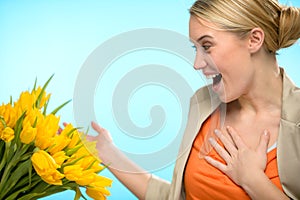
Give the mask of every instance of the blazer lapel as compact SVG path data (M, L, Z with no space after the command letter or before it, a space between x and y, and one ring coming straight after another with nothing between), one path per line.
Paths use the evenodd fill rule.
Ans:
M300 89L295 86L283 71L282 68L283 76L283 85L282 108L282 113L279 132L277 149L277 153L278 171L281 183L284 190L288 195L294 199L299 199L300 195L300 186L299 182L300 176L300 127Z
M177 163L178 169L175 169L173 178L177 184L174 189L178 192L181 191L175 199L185 199L185 194L183 184L183 179L185 166L191 150L193 142L198 133L200 128L202 124L221 103L217 95L214 94L211 89L211 86L206 86L197 91L195 95L191 99L189 114L186 128L180 149L179 148L180 155L179 153Z

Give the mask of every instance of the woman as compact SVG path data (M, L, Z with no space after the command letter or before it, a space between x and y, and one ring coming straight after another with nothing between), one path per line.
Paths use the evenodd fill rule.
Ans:
M179 152L174 171L172 183L164 181L140 169L123 156L112 143L108 132L93 122L92 127L100 134L97 138L100 157L104 162L111 164L109 168L116 176L127 187L140 199L283 199L300 199L300 184L298 184L300 167L300 90L289 79L282 68L278 66L276 59L276 53L279 49L288 47L295 43L300 36L300 13L299 8L291 7L282 7L276 0L253 0L249 1L241 0L197 0L190 10L190 37L196 48L196 57L194 65L196 70L201 70L206 77L213 80L212 85L199 89L191 99L189 118L187 126ZM123 169L141 172L135 174L117 170L117 163L121 163ZM215 96L219 101L215 102Z

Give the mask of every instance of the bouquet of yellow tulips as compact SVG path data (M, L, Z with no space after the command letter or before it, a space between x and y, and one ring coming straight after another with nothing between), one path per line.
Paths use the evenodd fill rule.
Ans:
M87 141L84 134L70 124L64 124L62 129L59 124L61 118L55 114L68 102L66 102L47 115L46 109L50 99L50 94L46 93L45 89L53 76L41 87L37 87L35 82L34 88L30 91L22 92L18 100L13 103L12 98L9 103L0 105L0 199L13 200L17 199L22 200L36 199L67 190L75 190L74 199L85 198L81 192L80 188L85 188L87 195L94 199L106 199L106 196L110 194L106 187L111 186L112 181L105 177L98 175L104 168L100 160L95 158L91 149L96 150L95 143Z

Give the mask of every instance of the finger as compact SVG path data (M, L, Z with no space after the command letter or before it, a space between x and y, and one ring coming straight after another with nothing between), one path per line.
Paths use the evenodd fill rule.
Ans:
M112 139L110 133L105 129L96 123L92 121L91 124L92 128L97 132L99 133L99 135L103 137L110 142L112 142Z
M88 141L94 141L96 137L95 136L87 135L85 136Z
M230 155L222 146L218 144L216 140L212 138L209 138L209 141L210 143L216 151L221 157L222 158L224 159L226 163L230 163L229 162L231 158Z
M93 121L91 123L92 128L97 132L100 133L104 131L102 130L103 128L98 125L98 124Z
M237 149L233 141L227 137L223 134L222 133L220 130L216 129L214 132L216 135L224 145L224 146L229 153L231 155L236 154L237 150Z
M212 158L208 156L206 156L204 157L207 162L221 171L225 173L227 168L227 166L220 162L216 160L215 160Z
M68 124L69 123L63 122L64 127L66 127Z
M238 134L236 130L233 128L229 126L226 127L228 133L229 133L233 140L237 148L240 149L244 148L246 146L242 139L241 138Z
M61 133L63 130L60 126L58 129L58 134L62 134Z
M265 153L263 154L267 153L269 141L270 141L270 135L268 131L266 130L264 130L264 131L260 138L260 141L257 147L256 151L258 152Z

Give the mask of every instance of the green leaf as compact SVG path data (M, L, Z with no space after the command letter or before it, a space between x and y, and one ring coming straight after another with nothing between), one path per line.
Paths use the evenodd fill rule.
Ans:
M28 148L29 147L25 147L17 150L17 152L15 152L15 150L13 146L16 146L14 145L9 145L9 143L6 143L8 147L8 150L7 149L5 150L9 152L8 153L8 156L10 157L5 156L0 165L2 168L2 163L4 160L4 164L5 163L3 167L5 167L3 172L2 175L0 183L0 191L4 191L4 193L6 189L5 188L9 186L7 183L11 177L11 173L13 173L14 169L14 168L20 161L24 160L29 159L32 153L33 152L31 152L24 154L23 154ZM1 195L0 198L1 200Z
M5 129L7 126L6 122L5 121L3 116L0 116L0 121L2 124Z
M21 196L23 197L18 198L18 200L24 200L35 199L44 197L64 191L69 190L76 190L77 184L74 182L70 182L66 181L63 185L58 186L54 185L50 185L44 182L41 182L35 186L34 190L30 191L25 195Z
M53 77L55 75L53 74L47 81L44 85L35 103L36 108L39 108L40 106L41 99L44 93L46 88Z
M20 135L22 128L23 121L26 115L26 111L24 111L17 121L16 123L15 130L15 136L14 140L15 140L18 147L21 145L20 136Z
M80 157L69 163L63 164L62 167L63 168L67 166L73 165L78 161L85 157L84 155Z
M20 163L19 162L17 168L12 172L10 174L10 178L6 181L5 186L6 186L2 193L2 194L4 193L5 195L9 192L15 191L14 187L20 179L21 178L26 174L28 174L28 168L30 167L31 161L30 159L29 159L24 162Z
M32 127L35 128L36 128L38 117L36 117Z
M5 142L2 140L0 140L0 158L3 159L5 150ZM0 171L1 173L1 169Z
M77 186L75 190L75 194L76 192L74 199L75 200L79 200L81 196L83 196L78 186Z
M75 148L66 149L65 152L67 156L70 156L77 152L83 145L84 144L80 144L74 147Z
M11 195L7 197L6 200L12 200L19 199L18 197L24 196L25 195L20 195L20 193L26 193L26 191L30 190L30 188L35 186L37 184L42 181L39 177L39 179L32 183L32 185L28 186L30 185L26 185L22 187L21 188L20 186L15 188L19 188L15 191L13 192L15 193L9 194ZM23 184L26 184L26 180L25 183L22 178L21 181L23 181Z
M15 188L19 189L20 188L24 188L25 185L28 191L29 189L34 187L38 182L42 182L43 181L39 175L34 172L32 176L28 177L30 176L25 176L21 179L18 182L15 187ZM31 184L28 184L30 180L31 180Z
M6 161L8 156L11 142L3 142L5 143L4 147L5 146L4 148L3 157L2 157L0 165L1 179L2 181L3 175L3 174L2 170L6 168L5 167L7 163ZM0 183L1 186L1 181Z
M78 130L78 128L74 128L70 130L66 135L69 137L70 137L72 133L76 130Z
M45 104L44 106L43 115L46 116L48 104L49 104L50 99L48 99Z
M18 198L18 200L27 200L36 199L40 198L44 196L48 196L45 190L43 193L42 191L39 193L30 193L26 195L21 196L23 197Z
M33 169L32 162L30 162L30 164L28 168L28 175L29 179L28 184L30 187L32 183L32 173Z
M67 101L61 105L51 112L51 114L55 115L57 112L67 104L72 101L70 100Z
M37 83L37 76L34 83L34 86L32 90L32 92L36 89Z

